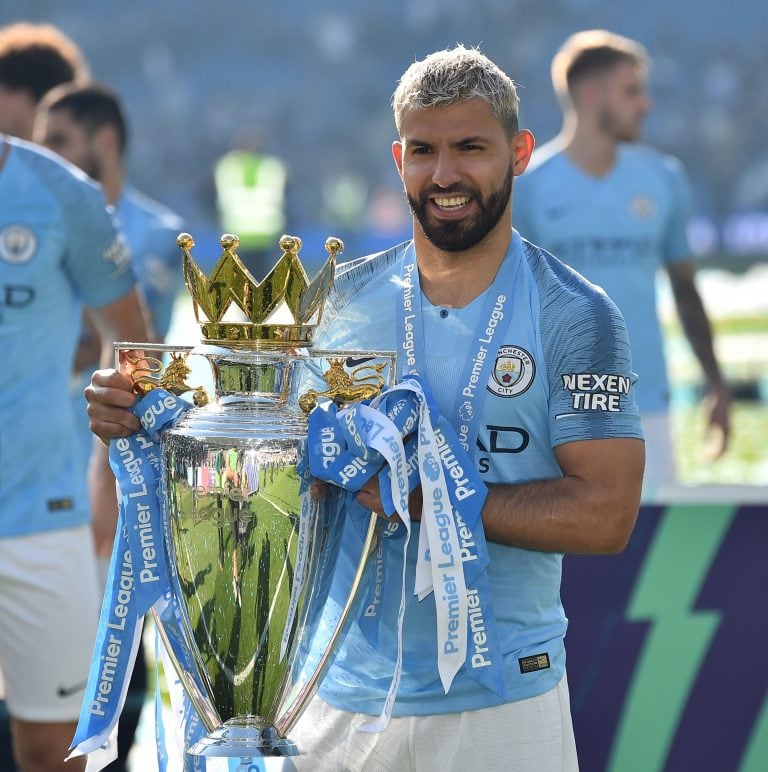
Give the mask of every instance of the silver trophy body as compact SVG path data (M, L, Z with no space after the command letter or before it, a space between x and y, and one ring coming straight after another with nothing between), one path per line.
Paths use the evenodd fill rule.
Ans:
M214 400L208 404L204 390L187 385L189 347L118 343L118 367L130 376L139 395L159 386L179 395L194 390L194 404L161 438L161 493L171 598L164 610L152 609L158 630L184 690L207 733L186 752L206 756L292 756L300 751L287 735L317 688L355 611L379 535L378 518L372 514L347 576L354 577L341 587L336 570L341 559L351 560L340 548L345 517L341 491L331 486L317 500L310 495L306 460L307 415L320 395L344 403L373 396L384 383L383 369L393 375L394 354L382 353L383 364L346 369L346 356L368 352L315 352L310 345L333 279L335 254L344 246L335 238L325 242L331 257L310 283L297 256L302 242L293 236L280 239L283 256L262 282L256 282L237 256L238 237L226 235L220 240L224 251L209 279L191 258L192 237L184 233L177 239L183 253L185 278L204 340L193 352L207 357L213 372ZM324 385L312 390L307 375L323 357L330 366L322 376ZM171 363L165 365L151 353L171 353ZM293 318L279 321L274 316L287 309Z
M373 516L361 555L355 582L344 590L349 599L329 609L327 602L338 557L344 518L341 495L331 487L320 500L312 500L300 470L307 439L307 420L296 401L291 377L301 358L282 353L201 348L213 365L216 396L212 404L191 410L161 437L166 534L172 589L181 620L183 642L166 632L162 619L155 617L180 675L191 659L197 673L184 675L188 693L209 734L188 751L200 755L295 755L299 750L286 736L313 694L354 607L367 559L375 548L378 533Z

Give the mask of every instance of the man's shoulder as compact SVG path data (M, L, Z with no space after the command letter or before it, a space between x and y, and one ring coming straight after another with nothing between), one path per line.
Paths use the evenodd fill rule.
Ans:
M566 304L570 302L603 304L607 296L601 288L593 284L577 271L546 250L522 238L524 256L538 287L542 304L550 304L555 301Z
M15 137L3 137L11 148L9 169L35 176L39 183L49 189L51 193L67 200L80 195L93 196L104 199L100 186L78 168L56 154L36 144Z
M167 206L159 202L131 186L126 186L117 207L119 217L121 212L130 213L134 216L139 217L156 230L172 230L177 233L183 229L183 220L179 215Z
M643 143L625 143L619 146L619 156L623 164L642 170L658 170L664 173L681 173L683 169L683 164L676 156Z
M361 293L371 289L378 284L383 277L387 276L391 269L400 259L409 246L411 242L407 241L383 251L341 263L337 266L331 298L335 304L344 304Z
M626 337L626 327L621 313L616 305L601 287L593 284L582 275L545 250L523 240L525 256L538 288L538 302L542 343L545 347L563 351L575 341L593 337L598 332L608 340Z
M3 219L9 216L23 217L35 231L50 233L57 229L66 245L66 254L75 261L76 255L90 251L91 247L103 251L116 237L114 226L108 212L106 199L100 186L71 164L50 151L23 140L9 139L10 150L3 173L3 182L14 190Z

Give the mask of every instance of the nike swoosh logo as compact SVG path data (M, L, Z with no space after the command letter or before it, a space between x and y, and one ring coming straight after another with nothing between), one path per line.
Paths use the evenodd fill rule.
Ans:
M559 414L555 416L555 420L576 416L585 415L582 413L568 413L566 414Z
M348 357L345 364L349 367L354 367L365 363L370 361L375 358L372 356L367 356L362 358L358 358Z
M63 686L59 686L57 690L57 695L62 698L70 696L80 691L84 690L87 682L84 681L69 687Z

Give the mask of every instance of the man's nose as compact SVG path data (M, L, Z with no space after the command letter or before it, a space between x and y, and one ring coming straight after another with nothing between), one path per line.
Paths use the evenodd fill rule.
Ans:
M437 153L436 158L435 167L433 172L432 179L433 183L443 188L447 188L460 181L461 177L456 160L451 153Z

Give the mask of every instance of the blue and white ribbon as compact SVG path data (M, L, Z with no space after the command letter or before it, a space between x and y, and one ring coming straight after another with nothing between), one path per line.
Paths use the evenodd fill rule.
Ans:
M400 565L384 565L384 550L377 552L375 577L358 624L369 637L375 640L383 582L401 572L401 598L397 623L398 650L393 679L381 716L362 729L380 732L389 720L401 674L406 555L411 530L407 495L418 484L422 484L423 504L414 590L420 600L432 593L436 607L437 665L443 687L447 693L457 672L464 666L471 677L503 697L507 696L486 572L489 560L480 517L487 490L449 423L441 417L427 389L416 375L383 392L368 405L361 403L338 410L332 402L321 403L310 416L310 470L319 478L356 492L375 474L379 474L380 494L386 515L398 514L404 525L386 529L390 537L406 531Z
M449 460L441 453L444 462L450 465L449 479L463 471L475 473L474 461L485 401L488 393L486 386L490 378L499 344L509 328L512 316L510 308L521 268L519 234L513 232L509 250L483 300L478 322L460 375L452 412L438 429L445 439L440 445L450 453L452 448L461 448L468 454L464 463ZM452 502L462 545L461 554L467 575L469 615L469 649L467 655L467 671L469 676L506 699L507 694L487 574L488 555L478 507L462 499L463 491L449 487L454 494ZM402 254L397 309L397 325L402 377L426 373L426 350L423 323L423 303L415 247L411 244ZM426 586L428 580L423 559L425 545L420 543L418 574L420 586Z
M164 542L162 516L157 488L161 485L159 433L192 405L163 390L155 389L131 409L141 422L142 429L130 437L113 440L110 444L110 463L119 487L117 529L88 681L81 713L72 746L75 755L92 752L104 745L117 722L124 703L130 676L140 644L144 615L169 589L169 577Z

